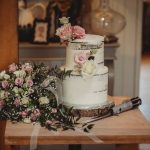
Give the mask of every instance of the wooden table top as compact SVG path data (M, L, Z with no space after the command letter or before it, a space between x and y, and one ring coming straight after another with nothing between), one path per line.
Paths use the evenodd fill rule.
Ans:
M150 124L145 118L138 108L130 111L128 111L118 115L119 116L114 116L95 122L95 125L93 129L87 134L79 131L57 131L59 132L49 131L44 128L40 128L40 131L39 131L37 143L40 144L99 144L97 143L104 144L119 144L146 143L150 143ZM12 124L9 120L6 125L5 136L5 144L8 145L26 145L30 144L31 136L33 134L33 130L35 131L39 126L40 125L35 125L20 123ZM121 103L127 97L112 97L112 98L115 102L117 104ZM83 118L86 119L88 118Z

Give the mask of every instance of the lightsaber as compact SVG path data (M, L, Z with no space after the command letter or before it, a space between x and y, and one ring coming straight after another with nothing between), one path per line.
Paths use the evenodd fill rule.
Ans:
M123 112L136 108L140 105L142 104L142 100L138 97L136 97L125 101L119 105L117 105L111 108L108 112L108 113L102 116L97 116L85 121L84 123L90 123L106 118L111 116L116 115Z

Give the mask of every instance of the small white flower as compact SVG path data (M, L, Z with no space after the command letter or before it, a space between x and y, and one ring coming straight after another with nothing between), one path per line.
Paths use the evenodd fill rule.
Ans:
M61 24L68 24L69 22L69 17L61 17L63 18L59 18Z
M31 119L29 118L25 118L24 117L23 122L29 124L31 123Z
M25 97L21 99L22 104L25 105L29 104L29 99L26 97Z
M39 102L42 106L42 104L48 104L49 103L49 99L46 97L41 97L39 98Z
M81 73L83 74L81 75L93 75L96 71L97 67L93 60L89 60L91 61L86 61L83 65Z

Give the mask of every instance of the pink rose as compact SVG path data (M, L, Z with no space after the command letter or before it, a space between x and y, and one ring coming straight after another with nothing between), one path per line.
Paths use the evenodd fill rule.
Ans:
M5 104L3 100L0 100L0 109L1 109L4 107L4 103Z
M16 100L15 98L14 105L19 106L21 103L20 99L17 98Z
M70 40L72 37L72 29L70 24L66 24L62 26L56 30L56 35L60 37L60 39L65 41L66 40Z
M40 112L39 109L35 109L31 115L31 117L32 121L36 121L39 116L40 116Z
M53 122L51 120L47 120L46 123L46 125L51 125Z
M10 65L9 66L9 72L15 72L17 69L18 68L16 64L14 63Z
M53 113L57 113L57 109L56 108L52 108L51 112Z
M26 118L28 114L28 112L26 111L24 111L19 114L23 117L21 118Z
M24 82L23 78L18 77L18 78L15 79L15 84L19 86L22 86L23 84L23 80Z
M27 71L29 73L31 73L33 70L33 68L31 64L30 63L26 63L22 65L22 70Z
M85 37L85 29L82 28L82 27L75 25L77 26L72 26L72 30L73 38L75 39L77 39L75 38L80 39Z
M5 81L2 81L2 86L4 89L8 87L9 85L9 84L7 80L3 80Z
M26 82L28 87L32 87L33 85L33 81L31 80L27 80Z
M75 63L79 64L80 65L84 64L87 60L89 55L89 53L81 52L80 53L76 53L74 59Z

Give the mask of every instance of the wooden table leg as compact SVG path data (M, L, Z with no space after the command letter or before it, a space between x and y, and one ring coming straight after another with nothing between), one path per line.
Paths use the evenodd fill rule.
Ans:
M139 150L139 145L137 144L125 144L127 145L123 144L117 144L116 146L116 150Z
M70 144L69 146L69 150L81 150L82 149L82 145L80 144Z

